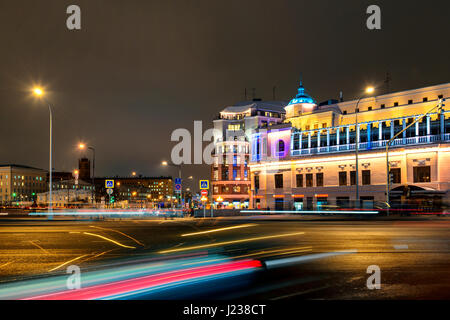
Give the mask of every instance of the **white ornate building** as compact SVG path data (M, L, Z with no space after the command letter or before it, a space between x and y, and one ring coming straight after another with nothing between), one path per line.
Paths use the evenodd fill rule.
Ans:
M333 103L319 106L305 91L301 83L296 97L285 107L286 118L283 124L256 130L250 137L250 150L251 192L250 207L278 209L311 209L332 203L343 205L356 198L356 165L355 149L356 135L359 135L359 195L361 202L385 201L387 180L386 143L409 124L426 113L431 112L396 138L389 150L389 161L391 172L390 200L394 202L409 199L419 201L439 201L448 199L450 182L450 113L445 106L440 110L436 105L450 96L450 83L363 98L359 102L357 111L357 100ZM356 125L356 110L358 120Z

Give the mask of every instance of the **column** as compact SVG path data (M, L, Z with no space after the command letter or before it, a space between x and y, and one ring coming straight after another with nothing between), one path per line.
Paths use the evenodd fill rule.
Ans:
M415 125L415 137L416 135L415 142L418 143L419 141L419 122L416 122ZM417 116L416 121L418 118Z
M431 128L430 121L430 117L428 114L426 117L426 128L427 142L430 142Z
M350 139L349 132L350 134L350 128L348 125L346 128L346 139L347 149L349 149Z
M336 144L338 147L340 143L340 127L337 127L336 130L336 140L337 138L336 142ZM339 151L339 146L338 148Z
M327 151L329 151L330 143L330 129L327 129Z
M312 148L311 147L311 131L309 131L308 134L308 149Z
M439 113L440 119L440 140L442 141L444 140L445 130L445 117L441 109L440 115Z
M317 132L317 146L319 149L321 145L320 144L320 138L321 132L319 129Z
M368 123L367 125L367 129L366 132L368 144L367 145L367 149L371 149L372 148L371 137L371 127L372 123Z
M302 145L302 139L303 133L301 133L303 132L299 133L299 145L300 153L301 155Z
M294 146L293 142L294 142L295 135L298 135L298 133L294 133L291 135L290 144L290 154L293 155L294 150Z
M355 144L357 140L359 144L358 147L359 149L360 143L360 125L358 122L358 124L355 129L356 129L356 133L357 139L355 139Z
M402 143L405 144L406 144L406 131L407 130L403 131L402 136ZM404 130L406 127L406 118L403 118L402 121L402 129Z
M391 120L390 123L390 138L392 139L394 136L394 120Z
M379 139L377 140L381 141L383 140L382 131L383 122L381 121L379 121ZM380 141L380 145L381 147L381 143Z

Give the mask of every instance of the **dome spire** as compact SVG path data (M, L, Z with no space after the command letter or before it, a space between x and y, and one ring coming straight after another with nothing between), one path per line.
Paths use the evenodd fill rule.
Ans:
M316 103L314 99L307 94L303 85L302 72L300 75L300 81L299 86L297 90L298 92L294 99L293 98L289 104L306 103Z

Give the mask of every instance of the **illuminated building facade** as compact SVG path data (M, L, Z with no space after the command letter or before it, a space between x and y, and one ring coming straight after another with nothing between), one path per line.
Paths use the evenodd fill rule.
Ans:
M356 110L357 100L318 105L306 92L301 83L297 95L285 108L286 118L283 124L267 128L260 128L251 134L251 156L250 160L251 180L251 208L304 210L319 208L323 205L332 203L344 206L356 198L356 162L355 149L356 135L359 135L359 200L368 207L375 201L385 201L387 179L386 142L416 119L434 109L420 121L413 125L394 140L389 150L389 161L392 178L390 197L392 201L403 201L409 199L420 201L438 201L449 199L450 171L448 165L450 158L450 113L445 106L441 109L435 108L441 100L450 97L450 83L370 97L361 99Z
M40 169L22 165L10 164L5 165L0 165L0 204L4 205L33 203L37 197L37 193L45 192L48 188L46 177L47 175L47 171Z
M246 101L226 108L220 112L218 117L213 121L216 132L214 137L215 151L213 156L212 175L212 183L213 197L216 205L228 207L232 206L236 208L244 208L249 206L250 190L250 179L248 166L250 151L248 138L253 130L259 127L269 127L273 125L281 123L284 119L284 106L287 102L279 101L272 101L264 102L259 99L255 99L252 101Z

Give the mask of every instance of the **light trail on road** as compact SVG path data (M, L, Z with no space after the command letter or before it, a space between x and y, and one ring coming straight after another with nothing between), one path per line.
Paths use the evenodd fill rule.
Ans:
M82 255L70 260L65 262L54 268L49 270L49 272L55 271L56 270L74 261L76 261L82 258L91 255L89 254L84 254L86 255Z
M184 234L181 235L182 237L198 235L212 233L226 231L235 229L244 228L250 227L257 226L257 224L244 224L242 225L234 226L215 229L204 231L192 233Z
M99 227L97 226L91 226L89 227L94 228L102 230L112 231L118 233L127 237L132 240L138 244L142 246L144 246L145 245L136 239L120 231L112 229Z
M380 213L377 211L357 211L349 210L351 211L345 210L332 210L334 211L322 210L308 211L304 210L300 211L286 210L241 210L242 213L282 213L286 214L286 213L302 215L303 214L358 214L362 215L366 214L372 215Z
M34 295L22 298L24 300L66 300L123 299L130 296L134 296L152 291L157 291L168 287L179 286L180 288L189 283L204 281L255 271L263 266L259 260L240 260L238 261L228 261L216 264L213 264L203 261L204 265L190 268L184 268L178 263L172 264L173 270L170 270L171 263L168 263L169 271L158 272L147 275L139 276L139 272L133 271L133 268L127 268L133 277L121 280L115 280L108 273L104 274L96 272L100 277L95 284L75 290L66 290L45 294ZM149 265L157 267L162 271L166 263ZM148 273L150 268L140 268L140 270L144 270Z
M283 234L280 235L266 236L251 238L236 240L221 242L210 244L194 246L176 249L172 249L159 251L160 254L169 253L183 251L193 250L198 249L214 247L225 245L240 243L254 241L269 239L273 238L277 238L304 234L304 232L299 232L295 233Z
M125 245L118 242L109 238L96 234L87 232L83 232L83 234L89 235L101 238L105 240L113 243L119 246L126 248L134 249L137 247L129 246Z

